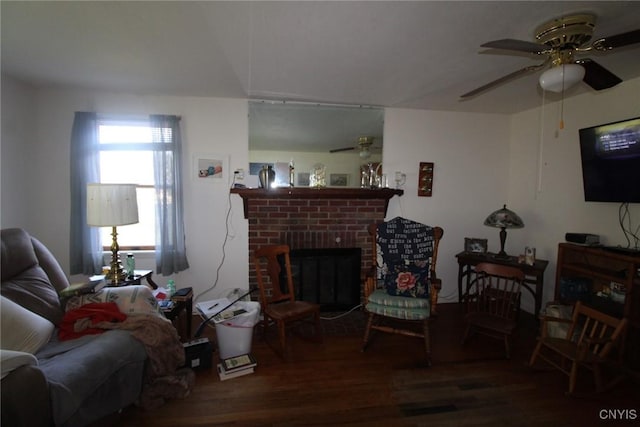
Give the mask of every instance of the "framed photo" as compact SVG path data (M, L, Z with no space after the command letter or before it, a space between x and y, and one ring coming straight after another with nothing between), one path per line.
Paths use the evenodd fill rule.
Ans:
M297 174L296 172L297 183L296 185L300 187L308 187L310 184L310 173L306 172L298 172Z
M249 174L252 175L258 176L260 171L263 167L265 165L271 165L273 168L274 164L271 162L250 162L249 165Z
M344 187L348 186L349 178L349 174L330 174L330 178L329 183L330 186L339 186Z
M193 170L192 175L194 179L200 182L209 182L226 184L228 180L228 156L211 154L195 154L193 160Z
M465 238L465 244L464 249L466 252L479 253L483 254L487 252L488 244L488 239L470 238Z

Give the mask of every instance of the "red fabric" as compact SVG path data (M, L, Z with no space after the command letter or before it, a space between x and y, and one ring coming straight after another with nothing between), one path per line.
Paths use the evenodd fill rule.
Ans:
M74 339L84 335L101 333L106 330L102 328L94 328L90 326L102 322L123 322L128 316L120 311L116 303L110 302L92 303L86 304L79 308L70 311L65 314L60 325L59 336L60 341Z

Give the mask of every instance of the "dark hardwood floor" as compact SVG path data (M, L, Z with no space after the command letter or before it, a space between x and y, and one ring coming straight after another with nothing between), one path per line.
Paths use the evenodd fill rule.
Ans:
M636 424L640 418L640 386L632 381L624 381L615 389L604 393L575 397L565 396L569 379L556 370L528 368L527 362L534 344L537 324L531 315L521 315L519 332L514 341L511 360L505 360L502 342L476 335L464 348L460 344L463 326L458 304L440 304L439 315L431 321L433 366L425 368L422 346L418 339L378 333L365 353L360 351L364 324L364 313L356 311L338 320L324 321L326 332L322 345L292 338L293 361L285 362L278 357L258 333L254 336L252 351L259 363L254 374L221 382L214 369L196 372L196 383L191 395L184 399L168 401L156 411L146 411L133 406L100 422L99 426L289 426L306 425L434 426L583 426ZM593 390L590 372L584 372L578 387L589 392ZM624 410L627 417L636 418L628 421L611 420L609 410ZM214 342L216 332L208 327L205 334ZM219 357L214 353L214 365Z

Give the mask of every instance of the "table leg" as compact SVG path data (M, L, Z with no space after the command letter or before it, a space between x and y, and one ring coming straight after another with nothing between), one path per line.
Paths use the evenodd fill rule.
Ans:
M542 301L544 286L543 281L544 283L544 274L542 274L536 277L535 307L535 312L534 314L537 320L541 309Z
M459 263L458 278L458 302L461 303L462 301L462 288L463 268L463 264Z
M192 322L192 311L193 307L192 305L193 301L192 297L189 297L186 302L186 325L187 337L187 341L191 340L192 334L191 336Z

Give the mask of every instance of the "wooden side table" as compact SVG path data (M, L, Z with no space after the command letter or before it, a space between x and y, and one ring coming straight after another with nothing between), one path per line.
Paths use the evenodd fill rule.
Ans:
M186 315L185 322L184 333L181 337L183 341L189 341L191 338L191 327L193 307L193 292L191 287L187 287L178 290L171 298L174 304L170 309L163 309L163 312L166 318L173 321L179 317L184 311Z
M514 267L519 269L525 273L525 281L521 286L534 296L535 306L534 316L537 318L541 308L544 285L544 272L548 264L548 260L536 259L534 264L530 265L518 262L516 257L500 258L495 257L496 254L488 253L477 253L464 251L456 255L459 264L458 279L458 288L459 302L463 302L464 298L468 291L471 283L471 277L474 270L474 266L480 263L487 262ZM463 293L463 282L466 278L465 288Z

